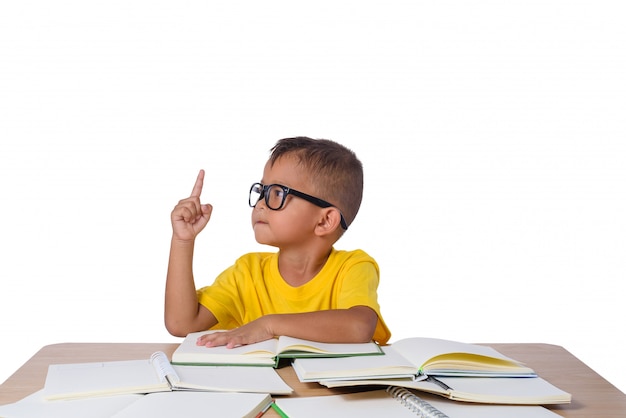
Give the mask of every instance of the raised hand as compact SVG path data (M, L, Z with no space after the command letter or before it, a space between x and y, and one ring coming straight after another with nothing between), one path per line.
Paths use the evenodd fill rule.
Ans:
M209 204L201 204L200 197L202 191L205 172L201 169L198 175L190 197L180 201L171 213L171 219L173 231L173 238L182 241L193 241L198 234L202 231L209 221L212 211L212 206Z

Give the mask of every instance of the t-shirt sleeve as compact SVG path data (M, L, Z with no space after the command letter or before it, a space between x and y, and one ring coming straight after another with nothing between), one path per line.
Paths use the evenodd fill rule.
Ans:
M237 266L234 265L223 272L217 277L212 285L203 287L197 290L197 295L199 303L210 311L216 318L218 322L213 328L216 329L232 329L243 325L243 304L239 296L237 281Z
M348 266L344 272L344 276L338 300L338 309L347 309L356 306L367 306L374 310L378 316L378 320L373 339L381 344L387 343L391 336L390 332L382 317L378 301L379 269L374 260L369 261L361 261Z

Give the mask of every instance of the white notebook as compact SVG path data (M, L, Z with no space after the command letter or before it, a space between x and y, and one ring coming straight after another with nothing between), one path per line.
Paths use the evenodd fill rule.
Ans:
M63 401L51 400L46 400L45 390L40 390L16 402L0 406L0 417L7 418L109 418L114 414L144 396L136 394L130 395L106 396Z
M111 418L138 418L142 417L157 418L187 417L200 416L254 418L267 409L272 402L270 394L248 393L232 393L198 392L187 391L189 392L172 392L154 393L146 395L115 414Z
M41 390L14 403L0 406L0 417L5 418L136 418L144 417L157 418L167 418L183 416L255 417L269 406L271 402L270 394L248 393L234 393L200 392L191 391L185 392L163 392L144 395L127 395L105 396L66 400L46 400L45 390Z
M330 388L365 385L378 385L402 387L439 395L453 400L469 402L503 404L540 405L571 403L571 395L539 377L514 378L478 377L431 377L418 381L409 378L405 379L382 379L339 381L334 380L319 382Z
M493 405L475 404L453 401L426 394L417 396L408 390L397 387L398 393L392 393L382 390L336 395L313 397L283 398L276 399L276 403L287 416L297 418L315 418L319 417L334 418L356 417L361 418L377 418L381 417L408 418L422 417L429 418L559 418L557 414L541 406L529 405L522 406L514 405Z
M294 391L287 385L274 369L258 367L192 366L172 366L162 352L154 353L151 360L136 360L49 365L45 386L47 399L67 399L83 397L188 390L227 392L246 392L280 394L288 394Z

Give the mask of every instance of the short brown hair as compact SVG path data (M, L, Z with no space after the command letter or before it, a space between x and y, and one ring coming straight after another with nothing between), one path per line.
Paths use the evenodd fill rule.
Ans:
M331 203L341 211L348 225L352 223L360 207L363 193L363 169L362 164L353 151L338 143L327 139L313 139L306 136L280 139L271 150L270 161L272 166L278 158L287 154L296 156L301 164L311 175L310 180L319 197Z

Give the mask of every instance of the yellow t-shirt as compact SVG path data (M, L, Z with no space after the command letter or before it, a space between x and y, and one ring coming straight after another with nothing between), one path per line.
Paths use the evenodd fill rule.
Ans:
M333 249L324 267L312 280L299 287L293 287L286 283L280 274L278 267L278 253L249 253L239 258L233 265L218 276L213 285L202 288L197 291L199 302L213 313L218 321L217 329L233 329L268 314L299 313L335 309L346 309L356 306L368 306L378 314L378 321L373 339L381 344L386 344L391 335L381 315L377 297L377 289L379 282L379 269L376 261L362 250L348 251L338 251Z

